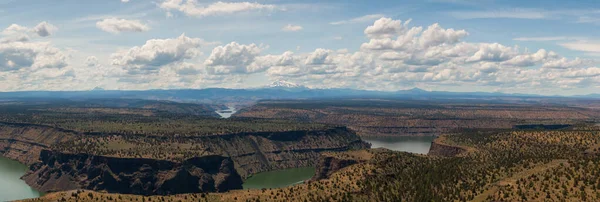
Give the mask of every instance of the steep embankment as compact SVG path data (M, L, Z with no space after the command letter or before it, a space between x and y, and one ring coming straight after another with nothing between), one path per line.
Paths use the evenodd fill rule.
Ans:
M280 169L313 166L317 164L321 153L331 151L343 151L368 148L369 144L363 141L351 130L344 127L335 127L319 130L304 130L280 132L255 132L193 137L182 137L138 136L125 138L121 135L80 133L62 129L31 124L6 124L0 124L0 150L4 156L18 160L29 165L31 170L23 178L34 188L46 192L71 190L79 188L116 193L143 194L143 195L188 193L195 192L215 192L241 188L242 179L256 173ZM96 143L97 149L90 149L90 142L113 141L128 142L122 151L116 148L104 149L100 148L115 142ZM71 152L61 151L57 145L68 145L76 150ZM79 149L72 143L90 139ZM169 156L183 156L178 160L168 158ZM128 153L135 156L116 156ZM166 144L172 146L163 148Z
M316 167L316 172L311 181L316 181L329 178L335 173L347 167L355 164L367 162L369 160L373 157L372 151L385 151L385 149L375 149L371 150L362 150L352 151L340 153L325 153L320 156L318 162L315 167Z
M369 144L363 141L352 131L344 127L338 127L327 130L317 131L298 131L267 133L254 133L227 135L200 138L198 142L211 152L217 154L231 157L235 163L236 167L241 176L245 178L250 175L262 172L280 169L313 166L317 164L321 152L355 150L369 148Z
M442 135L432 141L430 149L428 153L428 155L434 156L438 156L451 157L459 155L469 150L469 148L464 147L455 145L451 145L444 142L446 138L446 135Z
M68 131L53 128L49 127L30 124L0 123L0 154L8 158L16 160L24 164L30 165L38 161L41 150L47 148L56 143L70 140L74 138L76 134Z
M220 192L242 188L242 179L236 171L230 158L219 156L210 156L196 157L180 162L174 162L161 160L145 159L116 158L81 154L65 154L42 149L39 162L32 165L30 170L23 178L29 185L38 190L46 192L80 189L84 189L116 193L150 195L162 195L186 193L213 192Z

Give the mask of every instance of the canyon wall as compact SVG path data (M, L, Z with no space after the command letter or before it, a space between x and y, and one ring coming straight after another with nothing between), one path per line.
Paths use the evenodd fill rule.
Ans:
M79 189L83 189L116 193L146 195L163 195L187 193L214 192L221 192L242 188L242 179L236 171L230 158L221 156L210 156L196 157L180 162L175 162L151 159L116 158L83 154L66 154L42 149L40 156L40 162L30 165L30 171L22 178L32 187L43 192L50 192Z

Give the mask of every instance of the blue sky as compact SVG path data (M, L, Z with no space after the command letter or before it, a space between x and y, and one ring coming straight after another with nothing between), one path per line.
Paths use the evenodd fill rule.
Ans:
M109 89L148 89L224 87L233 88L259 87L276 80L285 80L316 88L337 87L382 90L397 90L417 87L432 90L557 94L563 95L600 93L600 17L600 4L596 1L553 1L435 0L413 1L298 1L284 0L250 1L157 0L153 1L131 0L79 1L7 0L0 2L0 72L0 91L41 90L86 90L98 87Z

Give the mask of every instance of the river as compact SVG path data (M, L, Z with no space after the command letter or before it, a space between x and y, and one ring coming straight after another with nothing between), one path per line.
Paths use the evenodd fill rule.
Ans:
M28 168L27 166L15 161L0 156L0 201L8 201L22 199L33 198L41 196L41 193L29 187L20 177L24 175Z
M232 107L228 107L228 109L224 110L220 110L214 111L222 117L220 118L230 118L233 114L237 112L236 109L237 108Z
M436 138L433 136L395 136L391 137L361 137L363 140L372 144L371 148L384 148L396 151L401 151L422 154L427 154L430 148L432 141Z
M315 173L315 167L305 167L303 168L295 168L279 170L271 171L267 172L259 173L249 178L244 182L243 187L245 189L277 188L289 186L294 184L303 183L303 181L311 178Z

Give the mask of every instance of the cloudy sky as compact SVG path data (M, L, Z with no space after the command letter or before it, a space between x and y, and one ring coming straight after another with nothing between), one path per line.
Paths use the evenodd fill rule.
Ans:
M238 88L260 87L280 79L315 88L348 88L392 91L417 87L429 90L554 94L566 95L600 93L600 4L596 0L566 1L559 0L529 1L463 0L367 1L349 0L305 1L278 0L254 1L165 0L56 0L2 0L0 7L0 91L47 90L89 90L97 87L107 89L168 89L217 87Z

